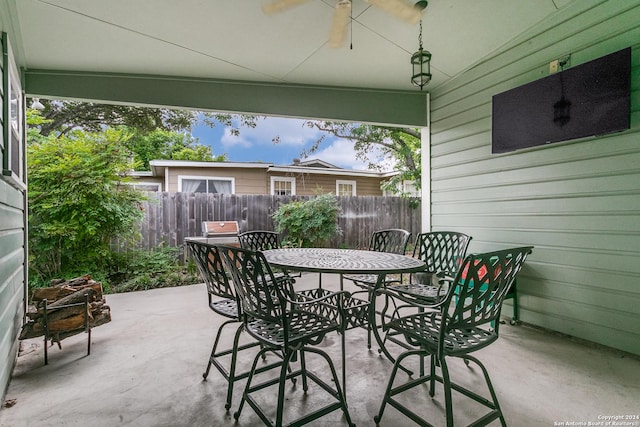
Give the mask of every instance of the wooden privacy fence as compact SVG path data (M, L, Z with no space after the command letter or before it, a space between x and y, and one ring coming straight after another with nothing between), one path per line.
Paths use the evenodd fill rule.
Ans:
M175 247L182 246L185 237L202 236L202 221L238 221L240 232L252 230L275 230L272 214L282 205L292 201L307 200L312 196L233 195L200 193L174 193L160 192L149 194L149 200L142 205L145 215L140 225L140 240L132 247L119 242L114 242L120 250L125 251L129 249L153 249L160 245ZM332 247L367 248L371 234L374 230L389 228L400 228L410 231L414 237L421 229L421 212L419 200L395 197L355 196L353 197L337 197L341 210L338 222L344 234L335 238L328 245Z

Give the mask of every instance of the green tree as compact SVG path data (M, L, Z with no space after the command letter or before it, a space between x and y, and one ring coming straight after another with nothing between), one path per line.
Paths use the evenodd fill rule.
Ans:
M353 141L355 153L357 158L368 163L368 168L372 170L381 170L382 166L377 159L371 159L371 153L375 147L385 157L392 159L395 164L395 170L400 172L385 183L385 189L403 195L400 189L402 182L406 180L413 181L418 189L420 188L421 180L421 144L420 133L418 129L377 126L357 123L348 123L328 121L307 121L306 125L337 137ZM318 150L325 138L323 135L309 149L302 153L303 158ZM274 142L278 142L277 137Z
M134 131L136 135L145 135L164 131L182 134L191 130L195 124L200 123L210 127L221 126L230 127L232 135L238 135L243 127L253 128L263 116L240 115L223 113L204 112L192 110L178 110L91 103L74 101L40 99L45 108L41 112L44 122L35 125L43 137L51 134L64 135L75 129L80 129L90 132L97 132L108 126L115 127L124 126ZM386 184L386 189L397 192L403 180L411 180L419 189L421 172L420 151L420 132L416 129L378 126L355 123L345 123L329 121L306 121L307 126L314 127L328 134L353 141L357 159L368 162L369 169L379 170L381 166L376 160L369 158L373 148L378 148L381 154L393 160L399 174L392 177ZM135 168L148 171L148 160L157 159L210 160L195 141L178 141L185 136L173 135L169 141L172 147L193 148L178 154L183 148L169 149L161 141L145 136L136 149L132 147L139 160ZM304 157L317 151L325 137L320 137L311 148L300 154ZM212 155L212 160L222 161L227 159L223 155L216 157ZM279 138L276 134L272 140L279 143ZM149 148L142 146L145 142L150 144Z
M130 160L131 154L124 146L124 142L132 135L121 130L107 129L100 133L89 133L79 130L69 132L65 135L37 137L30 132L28 144L29 204L29 218L30 270L33 278L44 280L65 275L91 273L102 268L110 253L110 239L114 236L124 237L130 234L135 221L143 215L140 209L141 194L125 184L127 180L126 173L131 167Z
M200 112L202 111L143 107L63 100L55 100L39 99L44 108L39 114L47 121L36 125L43 136L54 134L65 135L73 130L80 129L90 132L98 132L107 126L114 127L124 126L142 133L154 131L158 129L177 132L190 131L194 125L200 121L207 126L213 127L217 125L232 126L236 122L245 127L255 127L258 117L247 115L236 115L224 113ZM232 133L238 134L238 129L234 126Z
M171 158L174 160L205 161L216 162L221 162L226 160L226 155L219 155L214 157L211 152L211 149L207 146L201 145L197 145L193 147L184 147L177 151L174 151Z
M149 162L152 160L181 160L204 161L226 161L226 155L213 156L210 147L198 143L198 140L192 137L190 133L172 131L161 129L156 129L150 132L133 131L133 136L125 141L125 146L132 151L136 170L150 170Z

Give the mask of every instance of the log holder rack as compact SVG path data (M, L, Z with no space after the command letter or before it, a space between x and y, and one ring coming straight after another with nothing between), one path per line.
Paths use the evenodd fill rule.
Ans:
M68 331L57 331L50 334L48 322L48 314L47 299L43 299L43 314L42 318L44 334L44 364L48 366L48 345L47 343L49 339L56 342L60 346L61 339L59 335L61 333L66 334L65 338L83 332L87 333L87 356L90 356L91 346L91 328L89 324L89 297L88 293L84 293L84 301L80 302L57 306L54 309L55 311L66 308L78 306L84 306L84 327L79 329Z

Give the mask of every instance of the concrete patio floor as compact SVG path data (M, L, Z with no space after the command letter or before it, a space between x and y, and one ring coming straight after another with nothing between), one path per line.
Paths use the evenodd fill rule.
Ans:
M44 367L42 340L24 341L22 354L18 359L4 402L15 400L15 405L0 409L0 426L259 426L263 424L247 405L237 423L232 416L241 396L243 380L235 387L232 411L225 412L226 383L214 367L205 382L202 377L216 330L222 319L208 309L204 285L188 286L105 296L112 310L112 322L93 330L91 355L86 357L86 335L82 334L63 340L61 350L53 346L49 352L49 365ZM475 354L487 366L508 425L529 426L587 425L601 421L606 425L605 416L640 416L640 358L523 325L513 327L507 323L500 326L500 340ZM378 354L376 346L367 350L365 330L355 329L347 332L347 391L352 419L359 426L374 425L373 416L377 413L392 365ZM404 397L406 404L421 411L435 426L444 425L443 389L437 384L435 399L416 388ZM312 387L305 399L300 386L296 387L289 382L286 419L324 399L325 393ZM483 394L487 394L479 369L470 369L459 362L450 365L452 380L472 387ZM476 416L483 414L483 408L454 392L455 425L466 425ZM410 426L414 424L388 405L380 426ZM332 334L320 345L331 354L340 371L340 338ZM315 426L347 425L341 413L336 411L311 424ZM313 286L317 275L308 274L297 280L300 286ZM326 366L310 358L311 371L326 372ZM322 276L325 287L337 286L336 276ZM274 391L261 396L267 406L275 402ZM250 363L254 353L250 349L242 358L243 365ZM617 425L640 425L639 420L618 419L630 423ZM232 332L230 327L225 339L230 343Z

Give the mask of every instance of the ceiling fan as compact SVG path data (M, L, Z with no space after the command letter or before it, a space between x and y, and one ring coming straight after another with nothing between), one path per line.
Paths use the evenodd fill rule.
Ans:
M412 3L407 0L364 0L387 13L411 24L415 24L421 19L423 10L427 4L425 0ZM347 26L351 19L351 0L337 0L336 4L328 43L330 47L337 48L341 47L344 43L347 31ZM271 0L270 2L263 5L262 9L265 14L275 14L310 1L308 0Z

